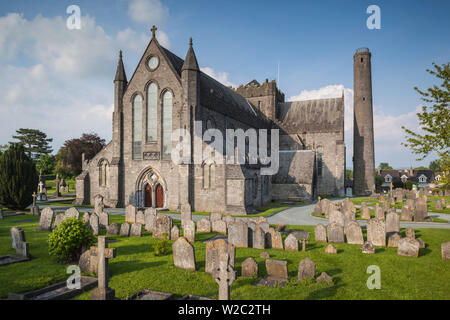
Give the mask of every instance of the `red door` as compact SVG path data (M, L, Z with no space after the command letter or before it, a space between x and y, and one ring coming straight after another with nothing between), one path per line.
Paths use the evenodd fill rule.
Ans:
M162 208L164 205L164 192L162 187L159 183L156 188L156 207L158 208Z
M150 185L148 183L145 187L145 207L152 207L152 189Z

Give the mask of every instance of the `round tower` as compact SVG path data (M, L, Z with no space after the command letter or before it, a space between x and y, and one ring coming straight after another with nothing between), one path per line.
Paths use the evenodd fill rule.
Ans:
M362 48L357 50L354 56L354 151L353 161L354 179L354 194L359 195L366 195L375 192L375 179L374 140L373 117L372 94L371 67L371 54L368 48Z

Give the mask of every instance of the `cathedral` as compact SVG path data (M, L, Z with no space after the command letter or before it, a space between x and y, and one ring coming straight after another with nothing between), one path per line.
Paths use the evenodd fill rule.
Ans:
M153 26L151 39L134 72L128 80L120 54L114 81L114 105L112 129L112 141L92 159L86 159L83 155L82 172L76 179L76 204L92 204L99 194L108 207L123 207L131 203L140 208L151 207L179 211L183 205L189 204L192 210L233 214L249 214L273 201L309 201L320 195L344 196L345 170L344 119L344 97L304 101L286 101L276 82L266 80L261 83L255 80L235 88L225 86L200 70L191 40L184 60L159 44ZM201 163L174 163L171 156L176 142L172 136L175 129L185 129L194 136L194 122L202 122L202 130L213 128L220 130L225 138L227 129L266 129L270 132L277 128L279 133L279 170L274 175L261 175L262 163L216 163L213 158L206 159ZM215 150L220 156L227 157L223 150Z

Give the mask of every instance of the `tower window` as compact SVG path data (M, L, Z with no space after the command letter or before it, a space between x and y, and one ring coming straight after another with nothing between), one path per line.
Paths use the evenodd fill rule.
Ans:
M133 147L133 159L142 159L142 101L143 103L141 95L136 95L133 102Z
M365 97L363 97L363 101L365 101Z
M171 155L172 143L172 117L173 97L171 91L167 91L164 93L163 100L162 117L163 121L162 144L162 157L165 159L170 159Z
M157 93L158 89L156 83L151 83L148 88L147 95L147 142L153 142L157 141L157 105L158 97Z
M318 176L322 176L323 172L323 159L322 161L323 153L323 149L322 147L318 147L317 150L317 168Z
M361 58L361 62L363 62L363 58Z

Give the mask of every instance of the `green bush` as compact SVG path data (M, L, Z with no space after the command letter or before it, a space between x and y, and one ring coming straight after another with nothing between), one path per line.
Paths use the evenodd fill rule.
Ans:
M32 203L32 193L37 190L38 180L35 164L25 153L23 145L13 143L9 148L0 158L0 204L1 204L13 210L23 210Z
M407 188L405 189L412 190L412 187L415 183L412 181L408 180L405 185L406 187Z
M161 256L169 254L171 251L171 246L168 240L161 240L163 241L159 241L152 245L156 256Z
M393 187L396 188L403 188L404 185L402 181L400 180L395 180L393 183Z
M88 248L96 242L96 238L89 226L82 221L74 217L63 220L58 226L49 236L48 242L49 246L49 254L56 257L60 262L68 262L77 261L81 254L82 247L84 246Z

